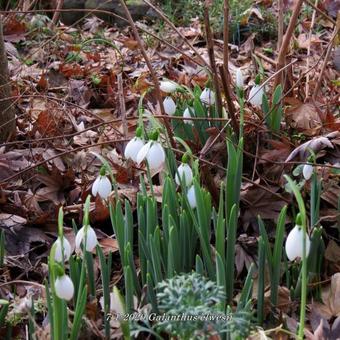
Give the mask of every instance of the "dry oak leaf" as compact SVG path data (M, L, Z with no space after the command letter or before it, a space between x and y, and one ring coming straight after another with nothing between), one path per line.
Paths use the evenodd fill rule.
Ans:
M286 109L285 114L288 124L293 128L309 136L316 135L320 130L322 126L322 122L316 107L310 103L300 103L297 105Z
M333 317L340 317L340 271L332 276L331 280L331 284L324 288L322 292L322 299L323 303L313 303L313 308L315 308L318 314L319 314L327 320L331 319Z

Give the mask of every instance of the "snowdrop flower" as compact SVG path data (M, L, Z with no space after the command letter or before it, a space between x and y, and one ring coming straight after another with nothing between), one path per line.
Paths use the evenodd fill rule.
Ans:
M139 137L135 136L137 137L135 137L127 143L124 153L125 158L133 160L135 163L137 160L137 155L138 153L144 145L145 144L143 140Z
M87 229L85 225L79 230L76 236L75 241L76 249L80 249L81 248L81 244L85 238L85 230L86 232L86 249L88 252L92 252L96 246L97 244L97 237L95 232L93 228L89 225L88 224Z
M144 161L142 160L147 160L148 163L151 171L160 170L158 169L162 168L165 162L165 152L163 148L160 143L156 141L158 137L158 133L157 132L154 136L153 140L151 140L146 144L142 147L137 156L137 164L139 165Z
M294 261L297 258L302 258L303 248L303 231L302 226L301 226L297 224L295 226L290 232L288 236L286 241L285 248L287 256L290 261ZM311 243L308 235L306 233L306 257L308 256L310 249L310 243Z
M200 96L200 99L202 103L207 105L210 106L214 104L215 102L215 96L214 92L209 89L210 88L205 88L202 92Z
M112 186L110 181L106 175L105 174L105 167L102 167L101 172L100 170L100 175L97 177L92 186L92 195L97 197L97 193L103 199L107 199L112 190Z
M250 91L249 95L248 100L252 105L257 107L261 107L263 99L264 91L263 87L262 87L259 85L254 85Z
M237 68L236 73L236 86L241 89L244 87L244 79L243 74L240 68Z
M305 180L309 180L311 177L313 173L313 166L310 164L305 164L303 167L303 178L304 176Z
M64 237L62 238L62 242L60 237L58 237L54 244L56 245L55 250L55 255L54 257L55 261L59 262L63 262L62 251L62 249L63 247L64 261L68 261L71 255L71 246L68 240ZM62 244L63 242L63 246L62 248Z
M190 118L194 116L195 115L190 113L193 112L194 112L192 108L186 108L183 113L183 117L186 118ZM184 119L184 123L191 125L194 125L193 121L190 119Z
M190 186L192 183L193 177L193 173L191 168L188 164L184 163L182 163L177 169L177 171L175 177L175 181L177 185L181 185L181 180L183 180L183 182L185 177L185 181L186 186Z
M124 314L125 313L125 309L123 304L122 297L117 287L115 285L113 288L113 292L110 293L110 311L112 311L120 315ZM101 297L99 302L103 310L104 310L104 297Z
M68 275L64 274L64 275L58 277L55 281L55 292L57 296L61 299L68 301L71 300L74 294L74 286L72 281Z
M193 209L197 207L197 203L196 199L195 188L193 184L189 189L187 193L187 197L190 207Z
M176 104L172 98L170 97L166 97L163 102L164 109L165 113L171 116L175 114L176 110Z
M166 93L171 93L177 90L177 84L174 82L168 80L166 81L161 81L159 85L161 90L162 91Z

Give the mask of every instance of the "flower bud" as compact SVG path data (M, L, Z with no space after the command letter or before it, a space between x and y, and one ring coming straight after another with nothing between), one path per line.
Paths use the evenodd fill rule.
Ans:
M195 116L194 114L194 110L191 108L186 108L183 113L183 118L190 118ZM183 119L184 123L191 125L194 125L193 121L190 119Z
M193 179L193 175L191 167L187 164L182 163L178 168L176 173L175 176L175 181L177 185L179 185L181 184L181 180L184 181L186 186L190 186L192 183Z
M285 246L286 253L289 260L293 261L297 258L302 258L303 252L303 232L302 226L296 224L294 228L292 229L288 235ZM306 257L308 256L310 249L310 239L307 233L306 236Z
M214 92L209 89L210 88L205 88L202 92L200 96L200 99L202 103L209 106L214 105L215 101L215 96Z
M63 262L62 252L62 248L63 248L64 260L64 261L68 261L71 255L71 246L68 240L64 237L63 236L62 241L60 237L58 237L54 244L56 245L55 250L55 255L54 257L55 261L59 262ZM63 247L62 246L63 243Z
M241 89L244 87L244 78L242 72L240 68L237 68L236 73L236 86Z
M124 155L126 159L130 159L135 162L137 161L137 155L138 153L144 145L144 141L140 138L139 137L135 137L129 141L126 146L124 153Z
M197 203L196 199L195 188L193 184L189 189L187 193L187 197L190 207L193 209L197 207Z
M261 107L263 99L264 91L263 87L262 87L259 85L254 85L250 91L249 95L248 100L253 106L257 107Z
M56 278L54 285L56 295L61 299L68 301L71 300L74 294L74 286L72 281L68 275L65 274Z
M110 181L107 176L105 176L99 175L94 182L92 186L92 194L93 196L97 196L97 193L103 199L107 199L112 190L112 186Z
M176 104L172 98L170 97L166 97L163 102L164 109L165 113L171 116L175 114L176 110Z
M169 81L161 81L159 85L161 90L162 91L166 93L171 93L175 91L176 91L178 85L174 82L167 80Z
M76 249L80 249L81 247L81 243L84 241L85 237L85 230L86 232L86 251L91 252L93 251L97 244L97 237L95 232L93 228L89 225L88 224L87 229L84 225L78 232L75 241Z
M305 180L309 180L311 177L313 173L313 169L314 170L312 165L310 164L305 164L303 167L303 178L304 176Z

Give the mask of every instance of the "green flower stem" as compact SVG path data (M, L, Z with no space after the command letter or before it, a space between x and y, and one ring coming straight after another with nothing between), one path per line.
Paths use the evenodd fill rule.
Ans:
M299 190L297 186L289 176L285 175L284 177L288 182L296 198L301 216L301 225L303 232L303 241L302 264L302 280L301 295L300 318L299 329L298 334L298 338L302 340L304 335L305 317L306 310L307 290L307 269L306 246L306 239L307 225L306 216L307 216L305 207L303 199Z

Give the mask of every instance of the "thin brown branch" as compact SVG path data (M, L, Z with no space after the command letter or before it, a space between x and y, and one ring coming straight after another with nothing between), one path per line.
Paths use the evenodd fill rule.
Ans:
M278 0L278 33L277 50L279 51L282 44L283 37L284 23L284 12L284 0Z
M286 34L285 34L278 56L276 69L279 70L283 69L285 65L286 59L286 57L291 39L293 35L301 8L304 0L298 0L293 11L292 16L289 23ZM274 81L273 93L278 84L282 84L283 86L283 74L281 70L277 75Z
M220 90L218 76L214 51L213 33L212 33L210 24L209 15L209 3L207 0L205 1L204 12L204 20L206 35L207 45L210 63L211 68L212 72L212 77L215 89L216 97L216 104L217 108L218 116L221 117L223 116L222 109L222 105L221 92Z
M319 14L324 17L324 18L332 23L334 24L332 25L336 25L336 21L334 20L324 12L316 6L309 0L304 0L304 2L310 6Z
M120 0L120 4L121 3L127 18L132 29L140 50L142 54L150 73L152 79L154 84L156 97L159 104L160 110L162 115L165 115L165 113L159 83L159 81L144 47L143 43L140 37L136 26L129 10L124 0ZM175 142L173 137L173 133L168 119L163 119L164 124L172 146L175 147Z
M52 20L49 25L49 28L52 29L56 24L58 20L60 15L60 11L58 10L62 9L62 8L64 4L64 0L58 0L57 3L57 7L56 5L55 11L53 15Z

